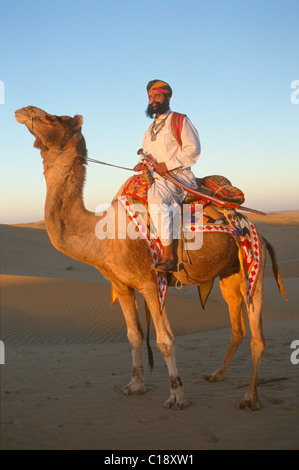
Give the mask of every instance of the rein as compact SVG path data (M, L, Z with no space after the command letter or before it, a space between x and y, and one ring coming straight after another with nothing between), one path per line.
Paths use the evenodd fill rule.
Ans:
M133 169L121 166L116 165L101 161L82 155L67 151L64 151L60 149L50 148L49 149L49 150L54 151L61 153L64 153L82 158L89 162L96 163L112 167L126 170L130 171L134 171Z

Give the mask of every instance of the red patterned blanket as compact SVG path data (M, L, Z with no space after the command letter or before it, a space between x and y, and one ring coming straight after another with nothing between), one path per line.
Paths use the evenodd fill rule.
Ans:
M190 193L185 202L188 203L194 203L206 205L212 200L214 202L222 206L233 208L239 207L245 200L243 192L237 188L231 185L230 181L222 176L215 175L211 176L208 176L201 179L197 178L198 191L201 195L196 195L197 191ZM149 188L148 182L146 180L143 173L140 173L133 176L127 180L123 189L122 195L129 196L142 201L145 204L147 204L147 192Z

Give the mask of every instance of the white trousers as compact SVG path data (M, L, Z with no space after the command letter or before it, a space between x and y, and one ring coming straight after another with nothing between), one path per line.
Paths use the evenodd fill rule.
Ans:
M151 223L151 236L160 238L162 245L166 246L171 244L174 237L179 238L180 234L176 230L181 227L180 205L188 194L188 192L178 187L164 177L155 177L152 185L148 191L148 201Z

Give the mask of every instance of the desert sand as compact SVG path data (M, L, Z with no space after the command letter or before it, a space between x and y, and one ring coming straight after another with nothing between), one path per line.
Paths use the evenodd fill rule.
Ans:
M299 338L299 211L270 213L267 217L246 214L257 224L260 231L275 247L288 297L287 303L277 289L268 256L265 281L263 316L266 347L259 375L260 411L242 412L238 407L248 385L251 371L250 330L239 348L223 382L211 383L203 378L217 369L223 358L230 339L230 325L228 311L216 281L204 311L201 307L196 288L185 286L181 291L169 288L166 305L168 316L176 337L177 364L192 406L183 411L165 410L162 405L169 395L169 378L163 358L155 345L155 336L152 330L151 342L154 352L155 366L152 372L147 365L146 348L144 354L147 394L129 397L122 395L121 388L131 380L131 352L126 336L125 324L119 304L110 307L110 284L98 271L61 254L51 245L43 222L23 225L1 225L1 339L5 346L5 364L1 366L1 450L40 449L163 450L275 449L299 449L299 365L291 363L291 343ZM145 330L145 315L142 297L137 295L140 317Z

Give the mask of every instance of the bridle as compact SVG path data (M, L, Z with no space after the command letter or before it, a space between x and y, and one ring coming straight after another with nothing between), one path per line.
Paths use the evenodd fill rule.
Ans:
M78 154L71 152L62 150L62 148L47 148L50 150L55 152L68 154L71 155L82 158L89 162L100 164L112 167L126 170L130 171L134 171L133 169L125 167L112 164L98 160L79 154ZM35 115L34 111L32 107L28 107L31 119L31 130L29 129L30 130L33 135L34 133L34 123Z

